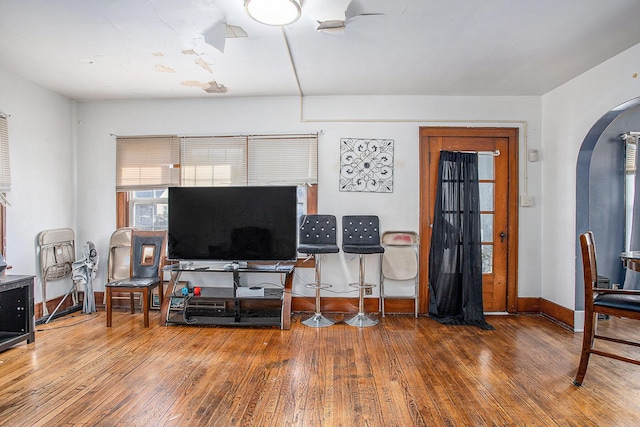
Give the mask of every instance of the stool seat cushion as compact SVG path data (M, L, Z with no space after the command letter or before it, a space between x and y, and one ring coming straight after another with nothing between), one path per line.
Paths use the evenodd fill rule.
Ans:
M300 244L297 249L300 253L310 254L329 253L339 253L339 247L334 244L321 244L323 243L313 244L308 243L306 244Z
M368 245L360 244L356 245L352 244L343 244L343 250L345 253L366 254L384 253L385 249L380 245Z

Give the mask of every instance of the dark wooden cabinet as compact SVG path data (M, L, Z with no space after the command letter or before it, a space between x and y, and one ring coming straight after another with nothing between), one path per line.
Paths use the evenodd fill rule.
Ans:
M29 343L35 342L34 315L34 276L8 275L0 279L0 351L4 351L18 343L25 340Z

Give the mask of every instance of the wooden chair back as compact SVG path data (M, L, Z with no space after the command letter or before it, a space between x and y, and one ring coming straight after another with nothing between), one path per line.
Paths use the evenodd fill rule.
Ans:
M585 296L585 307L587 306L587 302L593 300L593 290L597 284L597 264L596 249L593 234L590 230L580 235L581 252L582 252L584 286Z

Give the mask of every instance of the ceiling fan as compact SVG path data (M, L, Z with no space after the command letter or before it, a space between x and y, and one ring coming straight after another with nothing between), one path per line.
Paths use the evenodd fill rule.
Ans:
M335 0L332 2L325 0L307 0L301 3L306 12L313 16L322 16L323 19L316 20L318 23L316 30L320 32L339 34L344 33L347 23L361 17L384 15L384 13L372 12L367 12L364 0ZM203 34L205 43L217 48L220 52L224 52L225 42L227 38L240 38L247 37L247 34L241 27L227 24L224 20L219 20ZM340 16L344 19L332 19L333 16ZM345 1L347 1L346 10L342 11Z
M203 33L204 41L217 49L222 53L224 53L225 42L227 38L241 38L248 37L247 32L242 28L240 26L230 25L223 21L219 21Z
M351 0L346 8L344 15L344 19L331 19L318 21L317 31L327 33L340 34L344 33L347 24L353 20L360 17L375 16L384 15L383 13L367 12L363 0Z

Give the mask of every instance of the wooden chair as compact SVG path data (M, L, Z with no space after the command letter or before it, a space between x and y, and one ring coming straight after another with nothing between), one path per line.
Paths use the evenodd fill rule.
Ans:
M585 310L584 333L581 357L574 385L581 386L586 372L589 360L591 354L602 356L634 364L640 365L640 360L630 358L604 350L595 349L596 338L618 344L639 347L640 343L614 337L601 335L597 333L598 314L640 320L640 290L608 289L597 288L597 275L596 252L595 244L592 232L589 231L580 235L580 242L583 262L585 297Z
M166 242L166 231L146 231L134 230L131 235L130 262L130 277L106 283L106 299L107 327L112 326L112 306L113 292L141 293L142 299L142 308L144 319L144 327L149 327L149 309L151 292L155 287L159 287L160 306L164 296L162 272L162 262L164 258ZM135 312L135 308L131 297L131 313Z

